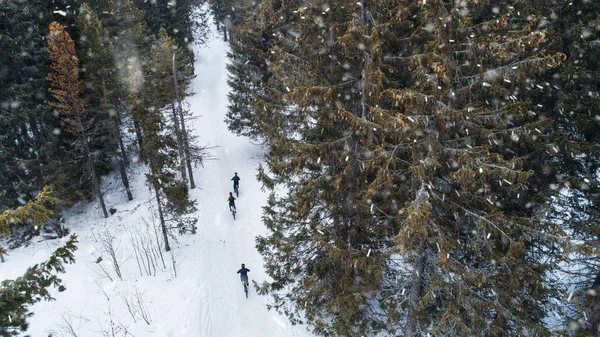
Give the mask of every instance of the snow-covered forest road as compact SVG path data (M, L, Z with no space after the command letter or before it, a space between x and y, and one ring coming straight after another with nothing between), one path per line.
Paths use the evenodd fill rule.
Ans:
M196 75L192 88L197 94L187 100L196 118L193 124L202 144L216 147L210 151L214 159L207 162L202 170L197 170L196 178L200 188L192 191L192 198L197 199L200 213L199 231L194 243L198 251L192 264L199 272L197 277L199 305L198 315L190 317L189 322L201 322L200 336L296 336L307 335L302 327L292 328L285 318L266 310L266 299L258 297L252 288L248 300L243 299L244 295L237 271L243 262L250 269L249 278L261 283L266 277L262 267L262 260L255 248L255 237L266 230L261 222L262 206L265 202L267 195L261 191L261 185L255 180L256 169L262 157L262 148L230 133L223 121L226 112L228 87L226 82L227 74L225 67L226 43L218 38L212 38L208 47L197 50ZM233 220L227 205L228 192L232 191L232 177L236 171L240 177L240 194L236 204L238 210L237 219Z

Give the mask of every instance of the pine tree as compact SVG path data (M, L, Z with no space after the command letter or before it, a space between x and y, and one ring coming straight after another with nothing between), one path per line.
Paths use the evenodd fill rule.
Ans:
M174 130L177 138L180 161L181 173L184 183L187 183L186 170L189 177L190 188L194 189L195 185L192 168L192 147L190 144L191 138L188 132L185 121L186 114L182 108L183 92L187 91L186 89L189 83L181 82L185 86L180 89L180 77L182 77L178 69L181 65L178 68L177 55L174 51L173 53L172 60L172 70L174 93L172 105ZM189 74L184 74L183 78L190 78ZM172 49L177 49L174 45Z
M559 225L564 232L569 234L569 244L562 247L556 247L552 252L556 272L550 280L562 295L555 302L561 304L554 306L551 311L553 316L563 318L559 325L561 334L576 336L597 336L600 332L600 303L598 299L600 288L600 274L598 254L599 242L598 222L600 213L599 184L600 151L598 130L600 121L594 114L600 107L600 95L597 89L600 85L600 43L600 5L590 2L583 1L572 3L537 4L539 24L546 27L548 37L547 50L560 50L565 52L567 59L557 72L533 79L529 83L529 92L540 97L540 104L550 108L545 112L553 121L548 143L530 159L529 168L542 173L535 177L541 185L551 186L550 192L545 194L548 200L544 205L544 212L540 216Z
M205 42L209 33L207 21L207 14L202 8L203 1L195 0L180 0L175 2L167 0L146 1L142 0L130 0L136 7L143 11L144 19L147 25L148 30L147 35L157 35L161 29L165 29L171 37L175 40L177 45L181 47L182 59L186 59L191 67L194 63L194 56L192 48L188 48L193 43L197 43L201 44Z
M47 168L49 158L49 142L52 130L58 126L46 102L50 96L45 89L47 83L44 75L48 73L48 55L45 50L46 43L44 40L49 22L49 7L47 3L24 3L11 0L0 2L0 97L2 97L0 107L0 153L0 190L4 191L0 194L0 208L19 206L19 200L29 200L44 186L46 178L52 174Z
M48 220L53 213L53 207L58 199L52 197L52 193L48 186L44 186L41 192L33 200L29 200L26 204L18 207L14 210L7 210L0 214L0 233L2 236L7 237L17 231L19 227L34 226L36 230L45 222ZM6 251L0 246L0 262L4 262L4 255L6 255Z
M13 280L3 280L0 286L0 329L0 336L16 336L27 330L27 318L33 315L26 307L42 300L53 300L47 289L50 286L58 286L61 281L56 274L65 272L63 263L74 263L73 253L76 249L77 237L73 234L65 245L55 251L46 262L30 267L23 276ZM37 227L43 225L53 213L53 207L57 200L52 196L52 192L46 185L41 192L34 199L29 201L24 205L12 210L7 210L0 214L0 235L7 237L14 227L31 223ZM0 260L4 261L5 250L0 247Z
M297 320L300 310L318 333L325 335L351 335L401 331L403 336L441 335L458 336L550 335L544 321L552 291L544 281L550 266L543 262L545 248L560 245L566 240L557 224L536 220L535 205L548 189L533 178L526 165L547 138L552 120L538 113L545 97L520 92L533 78L551 75L567 58L560 49L545 49L547 32L537 19L525 20L540 14L522 3L498 4L471 2L451 4L440 1L392 1L334 2L329 1L289 2L276 15L280 28L271 84L278 82L286 88L286 106L271 111L282 124L280 135L267 131L270 147L268 163L273 176L260 173L267 186L283 185L290 191L287 195L272 194L264 217L271 234L258 240L258 248L267 260L266 268L273 281L264 283L261 290L274 296L274 306Z
M53 21L50 25L50 38L48 46L50 56L52 72L47 76L51 84L50 92L56 101L49 103L54 107L56 116L62 121L64 130L77 136L77 142L82 159L86 166L94 191L102 209L105 218L108 214L105 204L95 166L95 154L90 151L89 140L93 118L86 114L85 101L81 94L82 86L79 76L79 61L75 53L74 43L69 35L59 23Z
M208 2L214 22L218 31L223 33L223 41L229 41L234 27L238 27L243 25L246 19L250 17L256 6L261 1L249 0L209 0Z
M139 95L143 88L143 68L147 67L150 57L152 38L146 34L147 28L143 18L143 12L138 8L133 6L132 2L116 3L108 1L108 4L114 5L108 13L115 13L114 22L109 28L110 35L114 42L117 66L120 78L124 80L124 86L128 95L128 99L133 96ZM129 117L128 122L134 125L130 128L134 130L138 147L140 159L143 160L141 152L143 145L143 135L138 120L132 116L132 111L129 111Z
M130 74L130 80L134 83L143 78L144 87L130 96L130 102L133 118L139 123L144 139L141 146L142 160L149 166L149 172L146 176L147 182L154 191L161 228L166 251L170 251L169 235L167 227L168 215L179 216L192 209L193 204L188 198L188 191L185 184L178 180L173 168L177 167L177 142L172 132L165 132L167 125L162 109L172 107L174 93L172 84L171 61L173 42L164 30L160 30L159 37L154 43L147 73L143 74L141 69ZM183 228L187 226L193 227L182 230L190 230L194 232L194 223L188 224L181 218L175 218L171 221L178 221L176 227Z
M276 174L273 178L262 177L268 185L274 183L285 184L290 192L287 196L272 195L265 216L267 226L274 234L259 240L258 248L267 259L267 270L275 282L263 284L262 290L274 296L275 307L298 320L295 311L300 308L317 333L339 335L372 334L378 321L369 315L370 309L366 304L370 294L377 290L385 266L386 252L393 244L393 228L389 222L377 221L368 210L368 205L361 204L362 195L368 187L367 181L374 172L364 171L367 148L362 146L358 131L335 119L340 113L356 114L360 120L369 118L361 108L360 99L366 96L361 78L364 65L361 58L346 54L338 40L354 31L354 14L357 4L323 2L292 12L296 7L284 8L273 16L282 18L275 31L278 42L274 50L276 56L272 63L274 80L269 81L287 92L285 106L278 109L272 104L265 106L267 112L259 114L261 119L271 113L278 114L275 125L283 128L283 132L270 128L265 129L271 148L268 158L269 169ZM268 124L262 119L260 126ZM352 53L360 52L357 47Z
M113 46L96 15L87 5L83 4L78 12L77 23L80 33L81 64L83 69L81 73L81 80L85 84L81 94L87 98L87 109L89 113L95 116L93 127L96 131L95 144L91 144L92 149L101 153L103 157L111 152L116 158L122 182L129 200L133 199L126 171L127 161L127 155L121 131L121 122L125 107L123 103L126 94L121 82L118 77L119 73L115 63L115 54ZM110 162L105 164L111 169L111 158L99 158Z
M75 263L73 251L77 250L77 236L72 234L68 241L61 247L54 251L47 261L30 267L23 275L14 280L4 280L0 285L0 318L0 336L18 336L27 331L28 325L27 319L33 315L27 307L43 300L48 301L54 300L50 294L47 288L51 286L58 287L62 281L56 274L66 272L63 263Z
M270 74L268 65L270 56L269 48L273 43L272 13L273 9L267 2L258 6L257 13L246 19L245 23L232 28L231 33L230 51L228 53L228 58L230 62L227 67L229 73L228 82L231 89L228 95L229 104L226 118L226 122L230 131L253 139L257 139L263 136L256 117L256 109L264 106L263 102L268 99L267 91Z

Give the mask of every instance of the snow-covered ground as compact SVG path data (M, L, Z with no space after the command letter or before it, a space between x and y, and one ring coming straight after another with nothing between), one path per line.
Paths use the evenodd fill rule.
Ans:
M248 300L244 295L237 271L243 262L250 269L249 278L260 283L267 278L262 266L262 260L255 248L255 237L266 232L260 217L266 197L255 178L257 165L261 160L263 149L231 134L223 121L227 104L226 43L214 36L205 48L197 48L196 78L191 89L198 94L186 100L195 117L189 124L198 136L201 145L215 146L211 151L213 159L194 171L197 188L191 191L191 198L197 200L198 234L185 236L172 243L173 255L163 255L168 268L158 268L155 276L141 276L130 239L152 221L151 200L144 178L144 167L135 167L131 176L134 196L134 201L127 201L115 175L104 180L107 205L118 210L109 219L103 219L97 203L79 206L65 212L65 226L78 235L79 241L75 264L66 266L66 274L60 275L67 291L50 290L57 301L38 303L31 308L34 313L27 333L34 337L61 336L192 336L196 337L229 336L311 336L303 326L292 326L286 318L266 309L268 299L258 296L252 288ZM0 280L17 278L31 265L45 260L53 250L63 244L66 239L46 241L37 238L30 246L9 252L6 263L0 264ZM236 170L241 178L237 220L231 219L226 200L232 188L231 178ZM102 240L113 235L116 257L121 266L122 281L116 276L109 257L102 245ZM170 262L175 258L177 278Z

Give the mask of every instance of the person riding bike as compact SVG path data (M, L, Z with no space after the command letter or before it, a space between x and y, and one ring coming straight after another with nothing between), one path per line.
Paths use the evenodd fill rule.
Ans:
M234 175L235 176L231 179L233 182L233 187L234 191L237 191L239 188L239 182L241 179L238 175L236 171Z
M230 212L232 209L235 212L237 212L236 205L235 207L235 202L236 198L234 197L232 192L229 192L229 196L227 200L228 200Z
M237 273L240 274L241 280L243 284L244 282L247 286L248 284L248 276L247 274L250 270L247 268L245 268L245 264L242 263L241 265L241 269L238 270Z

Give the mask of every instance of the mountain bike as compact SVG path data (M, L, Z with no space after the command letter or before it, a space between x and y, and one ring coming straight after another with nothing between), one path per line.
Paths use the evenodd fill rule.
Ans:
M234 192L236 195L236 197L239 197L239 186L235 185L234 188Z
M231 206L230 205L230 210L233 216L234 221L236 217L236 212L237 214L235 207Z
M242 285L243 283L244 291L247 299L248 297L249 284L248 280L242 280Z

